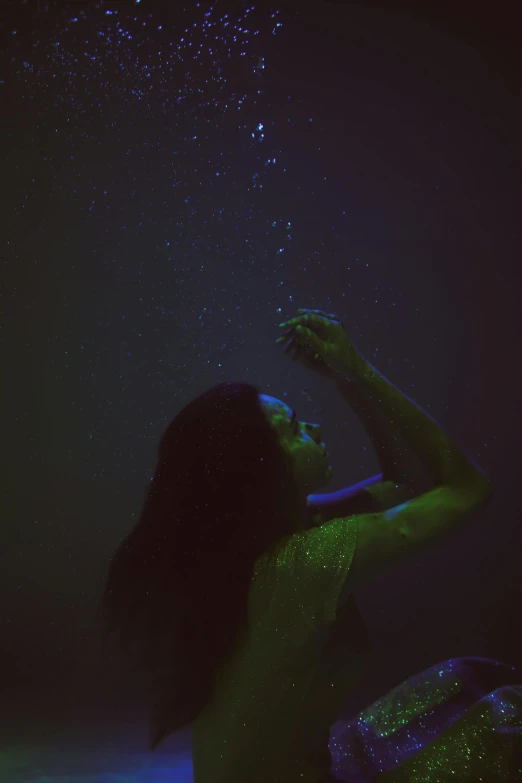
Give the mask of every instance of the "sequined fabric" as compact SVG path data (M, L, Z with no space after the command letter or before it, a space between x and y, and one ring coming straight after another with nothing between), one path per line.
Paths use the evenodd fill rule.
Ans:
M495 660L467 657L447 660L413 676L365 709L349 722L338 721L331 729L329 747L333 762L331 772L334 779L358 783L440 783L451 781L461 783L522 781L522 671Z
M356 517L336 520L287 537L257 562L249 595L249 616L250 632L237 652L217 677L214 698L192 726L194 783L319 783L326 774L331 760L328 749L329 729L343 701L363 667L365 643L356 637L364 631L352 599L347 602L348 621L341 633L335 629L338 612L338 598L351 566L357 543L358 529Z
M367 665L370 637L353 597L339 607L338 599L354 558L358 538L357 518L339 519L286 538L257 561L249 597L250 629L239 649L216 678L215 698L192 725L194 783L327 783L337 779L352 783L452 783L522 781L522 671L497 661L478 658L459 658L447 660L409 678L349 721L335 721L343 704Z

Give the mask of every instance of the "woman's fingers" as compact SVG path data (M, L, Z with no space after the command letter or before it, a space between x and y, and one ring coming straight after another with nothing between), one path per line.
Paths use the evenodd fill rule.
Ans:
M292 338L286 337L281 337L276 340L276 344L288 342L288 345L285 347L284 352L285 354L289 352L292 348L296 348L297 347Z
M292 327L298 325L309 324L311 325L319 316L315 314L309 313L305 313L305 314L298 316L283 322L279 324L279 328L287 328Z
M300 314L304 314L308 313L317 315L321 317L327 318L333 320L341 320L336 314L332 313L327 313L321 310L301 308L297 311L299 315Z
M337 315L324 313L323 311L318 310L300 309L297 316L279 324L279 328L287 328L299 325L319 326L321 321L324 319L331 321L336 321L340 323L340 319Z

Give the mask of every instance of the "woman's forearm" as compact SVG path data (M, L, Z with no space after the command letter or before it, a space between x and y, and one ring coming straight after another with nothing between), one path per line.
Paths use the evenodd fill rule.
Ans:
M375 449L382 476L382 482L392 481L408 488L415 494L420 494L430 488L431 483L423 471L419 460L415 453L402 438L398 427L390 418L386 416L360 380L355 375L346 376L337 382L337 388L357 416L369 437Z
M488 479L480 469L446 434L434 419L384 377L369 363L362 356L358 355L355 365L351 367L350 372L336 381L337 388L343 396L348 396L354 378L356 378L356 388L364 390L363 395L380 408L381 413L391 422L395 422L401 435L420 461L427 473L437 485L454 482L462 482L483 485L489 484ZM396 449L392 445L390 449L386 448L386 469L392 471ZM377 417L368 416L370 422ZM362 404L359 397L360 410Z

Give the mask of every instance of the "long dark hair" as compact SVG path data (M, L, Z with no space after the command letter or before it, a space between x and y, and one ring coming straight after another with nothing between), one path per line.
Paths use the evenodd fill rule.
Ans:
M228 659L248 626L247 607L248 591L255 561L278 541L304 527L307 503L293 476L290 462L262 408L258 389L248 383L220 383L189 403L168 426L159 445L157 467L137 523L114 554L97 616L104 650L125 649L147 676L151 724L151 750L166 736L191 724L212 697L215 670Z

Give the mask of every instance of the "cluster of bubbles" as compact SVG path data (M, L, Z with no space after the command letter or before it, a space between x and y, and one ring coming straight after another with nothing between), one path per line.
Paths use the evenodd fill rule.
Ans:
M279 11L260 16L255 7L245 7L235 14L218 12L219 3L209 7L199 3L186 10L176 6L174 23L159 24L155 15L136 8L132 14L124 8L106 8L106 3L95 3L87 10L81 10L56 26L52 34L40 37L37 32L31 48L32 56L18 57L15 50L11 61L12 77L24 98L39 103L53 113L63 107L73 121L92 117L95 112L105 116L112 102L138 102L141 115L155 119L159 110L165 113L180 113L187 107L201 111L208 107L219 109L218 116L241 109L248 96L229 84L230 76L240 68L245 74L261 75L265 66L264 57L255 51L255 39L270 26L274 35L283 24L277 21ZM12 30L13 37L20 33Z
M277 10L252 6L224 12L222 3L196 3L185 8L176 7L171 20L146 10L146 3L118 7L99 2L77 11L63 11L52 33L37 25L30 47L16 48L16 39L23 31L12 29L13 53L10 62L9 87L16 103L10 115L16 117L25 112L28 120L24 129L24 147L31 155L40 150L36 174L43 175L47 164L59 158L61 168L74 168L77 150L100 147L100 157L110 148L113 163L123 161L126 175L131 174L133 164L160 162L154 171L156 190L187 189L186 203L197 203L197 193L216 187L218 177L225 178L235 165L230 152L231 138L241 136L243 147L256 150L250 160L249 190L262 189L262 172L277 159L258 148L265 140L264 123L254 108L263 91L265 64L264 46L283 26ZM89 184L98 191L89 208L103 195L110 198L102 177ZM119 183L127 186L134 178L127 176ZM85 179L82 165L75 174ZM127 192L131 199L136 195L132 186ZM199 171L197 184L193 174Z

